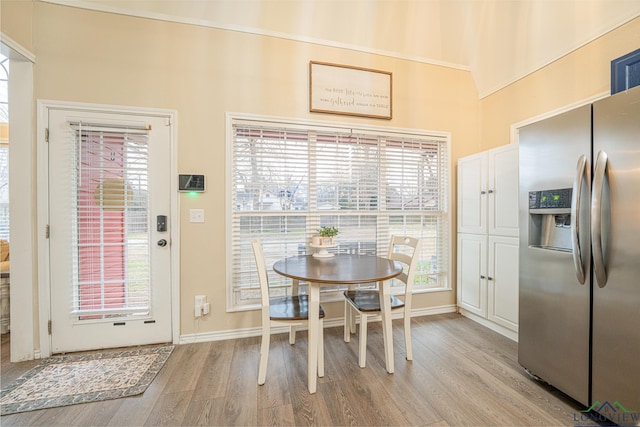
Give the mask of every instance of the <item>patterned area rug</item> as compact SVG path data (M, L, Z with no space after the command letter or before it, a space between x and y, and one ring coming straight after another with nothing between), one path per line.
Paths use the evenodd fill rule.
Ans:
M0 391L0 414L3 415L40 409L119 398L143 393L167 360L175 346L163 346L127 351L116 351L76 355L56 356L48 358Z

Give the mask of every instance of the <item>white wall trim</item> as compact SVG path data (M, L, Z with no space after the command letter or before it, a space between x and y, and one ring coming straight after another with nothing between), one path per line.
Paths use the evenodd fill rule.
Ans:
M40 357L48 357L50 353L50 337L48 333L48 320L50 320L50 296L49 265L49 247L44 230L49 221L49 214L48 197L49 193L48 182L48 152L44 138L45 130L48 126L47 107L38 100L37 105L37 146L36 153L37 168L39 172L37 176L37 201L38 205L36 227L38 231L37 235L38 253L38 293L37 298L38 302L39 318L37 326L39 333L39 348L38 352Z
M460 314L480 324L485 327L506 337L518 343L518 331L513 331L484 318L476 315L462 308L459 309Z
M2 54L13 59L17 59L14 54L17 54L22 57L21 59L34 63L36 62L36 58L34 54L12 39L4 33L0 33L0 41L2 45ZM5 49L5 45L7 49Z
M170 160L170 175L177 178L171 180L170 198L171 208L170 230L171 260L171 327L173 344L178 343L180 331L180 249L180 224L178 200L177 161L177 110L97 104L71 102L52 100L37 100L38 119L37 123L38 171L38 190L37 194L38 206L38 243L38 261L39 315L40 345L39 354L43 357L51 356L51 341L47 325L50 315L49 245L44 233L45 226L48 222L49 209L48 196L48 155L47 144L44 139L45 129L48 125L48 113L50 109L60 109L108 113L131 114L166 118L171 123Z
M171 179L170 198L171 208L170 231L171 265L171 286L172 334L173 344L178 344L181 329L180 316L180 299L181 284L180 280L181 250L181 233L180 200L178 188L178 110L162 110L167 112L171 127L170 156L170 176L174 177Z
M33 220L36 210L36 199L33 195L36 188L35 149L33 103L33 89L34 63L24 55L12 49L20 46L15 43L9 48L4 44L6 40L3 34L2 41L3 54L7 48L10 61L9 90L9 105L10 115L9 119L11 147L9 151L9 205L11 222L10 227L11 255L11 275L10 298L11 362L16 362L33 359L35 331L34 297L36 289L36 239L34 235L36 229Z
M510 129L510 144L518 144L518 133L520 128L525 126L557 115L594 102L600 99L610 96L610 91L605 91L592 96L558 108L526 119L516 123L511 124Z
M182 335L178 344L188 344L237 339L259 336L263 333L261 327L208 332ZM455 304L453 305L446 305L435 307L412 310L412 318L416 317L450 313L455 313L457 308ZM342 327L344 323L343 318L336 318L324 321L324 328L338 327ZM284 333L288 333L290 327L286 326L272 328L272 334ZM397 312L392 315L392 319L398 319L402 318L402 312ZM381 321L381 316L374 316L370 318L373 321ZM306 330L306 328L301 326L296 330Z

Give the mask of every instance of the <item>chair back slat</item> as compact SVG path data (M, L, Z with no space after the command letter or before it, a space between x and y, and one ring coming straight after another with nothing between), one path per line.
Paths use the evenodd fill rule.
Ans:
M403 272L398 276L393 278L402 281L406 286L406 284L408 280L408 276L407 274Z
M398 261L406 265L406 266L410 266L412 261L412 256L408 255L404 253L394 252L389 255L388 258L392 260Z
M258 273L258 277L260 285L261 295L261 301L263 309L266 307L268 311L269 305L269 285L268 278L262 245L259 239L252 239L251 243L252 245L254 255Z
M411 295L416 267L420 252L420 248L421 240L417 238L406 236L397 236L395 235L391 237L389 248L388 258L404 264L405 268L402 274L396 277L397 279L402 280L405 284L405 295Z

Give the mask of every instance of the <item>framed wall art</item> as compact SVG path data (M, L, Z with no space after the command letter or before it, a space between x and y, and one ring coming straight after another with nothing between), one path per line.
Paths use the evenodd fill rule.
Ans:
M309 70L310 76L310 112L314 112L357 116L373 118L392 119L392 73L388 72L357 67L320 62L311 61Z

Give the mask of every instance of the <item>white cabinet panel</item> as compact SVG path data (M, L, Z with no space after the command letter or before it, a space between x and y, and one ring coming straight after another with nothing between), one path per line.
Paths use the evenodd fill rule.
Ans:
M487 277L488 301L488 319L507 328L517 331L518 323L518 298L519 282L518 278L519 250L519 238L496 236L488 236L488 273Z
M458 266L457 289L458 305L463 308L475 314L485 317L487 313L486 275L487 261L487 253L486 249L487 241L485 236L474 234L467 234L459 233L457 245L458 251L457 262Z
M465 233L474 233L478 234L485 233L487 228L487 201L486 192L487 170L488 161L486 153L479 154L459 159L458 164L458 207L457 212L458 232Z
M518 166L519 158L517 146L510 145L489 151L489 170L488 174L489 184L487 192L489 212L488 219L489 223L488 234L497 235L518 237L519 233L518 218L518 196L519 192L518 175Z

